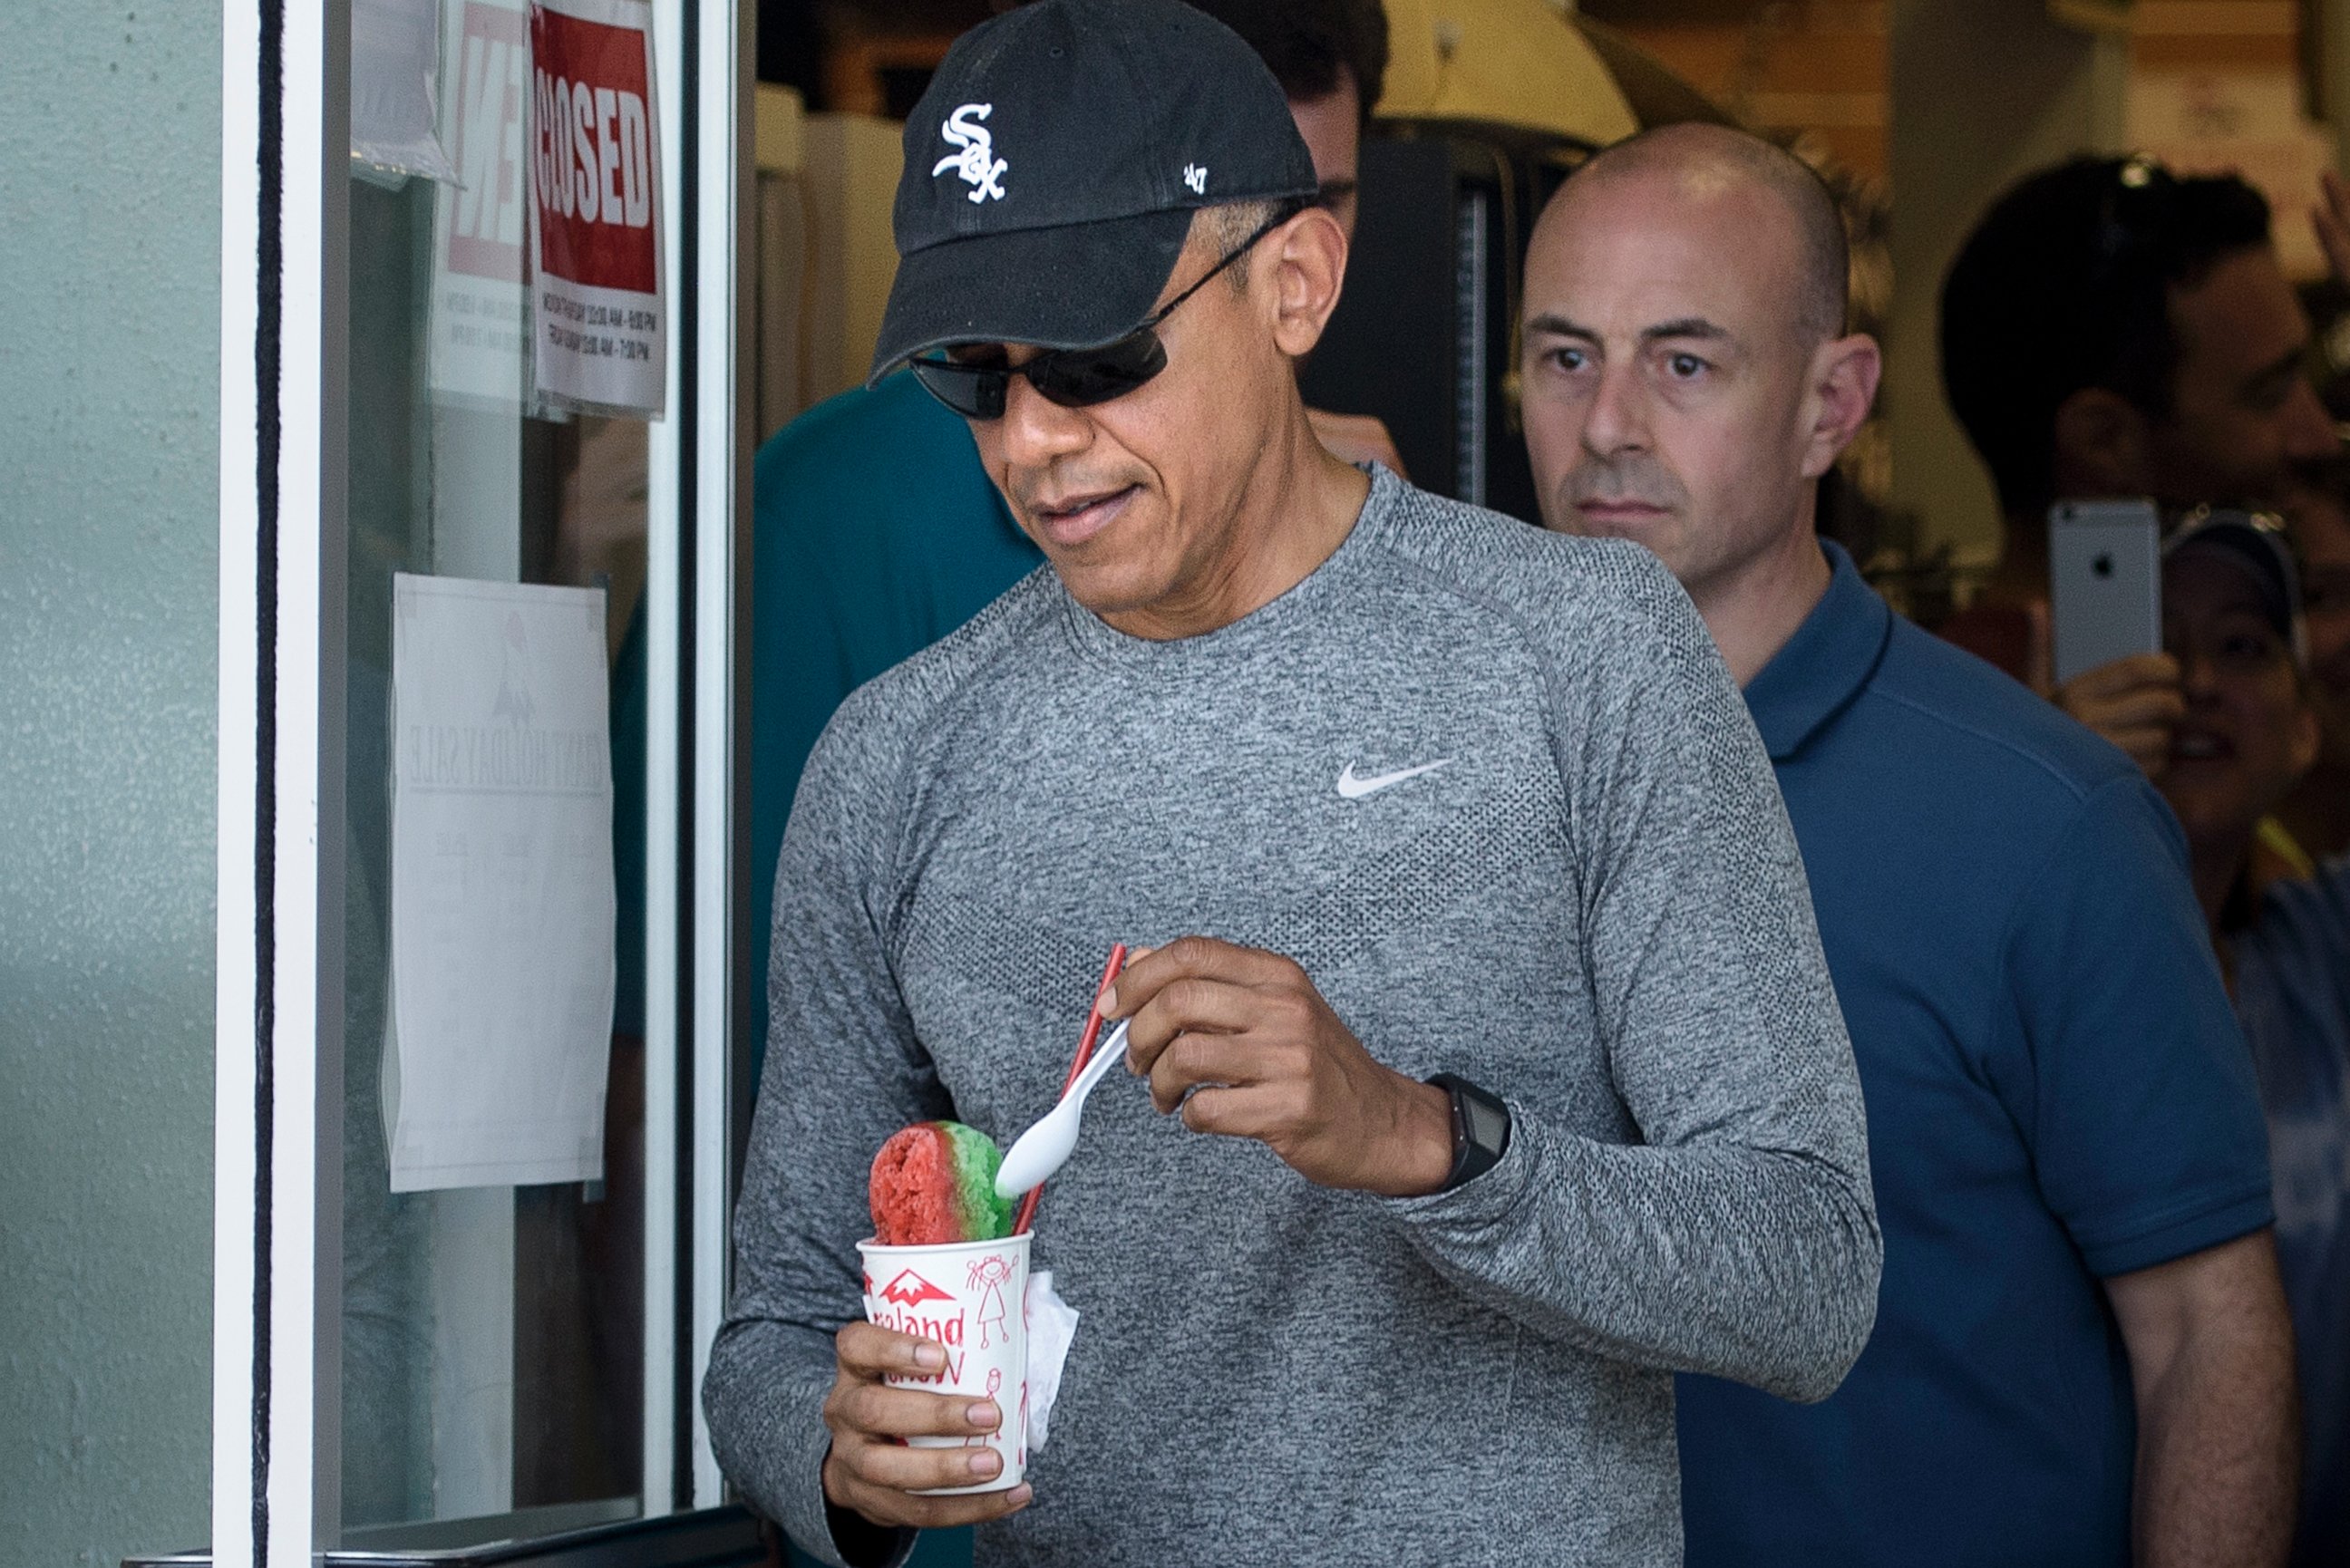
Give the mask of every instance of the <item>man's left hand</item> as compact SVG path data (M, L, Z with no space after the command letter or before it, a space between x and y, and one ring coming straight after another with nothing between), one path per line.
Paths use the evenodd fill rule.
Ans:
M1105 996L1105 1015L1131 1018L1127 1051L1130 1069L1149 1077L1154 1104L1162 1114L1178 1112L1193 1131L1259 1139L1306 1179L1326 1186L1407 1198L1438 1191L1450 1172L1452 1155L1450 1098L1444 1091L1396 1072L1377 1061L1342 1023L1297 963L1281 955L1197 936L1186 937L1130 961Z

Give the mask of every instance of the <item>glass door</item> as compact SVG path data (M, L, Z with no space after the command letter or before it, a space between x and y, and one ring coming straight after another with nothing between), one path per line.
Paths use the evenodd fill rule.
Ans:
M619 774L645 764L641 703L610 704L624 649L640 662L649 524L648 421L532 404L524 383L520 325L451 308L484 300L492 282L520 304L522 246L507 243L508 278L452 275L448 254L464 247L455 222L493 202L427 179L377 175L350 188L343 1062L340 1496L346 1542L381 1539L387 1526L535 1510L582 1522L638 1513L642 1488L646 1263L643 962L617 929L623 907L640 944L647 838L642 788L619 788ZM492 778L494 766L433 757L395 735L399 619L455 632L511 605L515 635L528 639L539 605L584 607L602 635L568 638L548 658L594 666L561 673L605 696L601 812L572 813L557 832L597 831L600 876L566 877L551 857L572 851L496 794L420 817L397 813L400 836L430 831L442 841L395 861L395 804L432 773ZM476 1135L437 1113L403 1128L385 1070L463 1072L417 1028L448 1029L463 1049L497 1053L496 1030L527 1022L407 1017L393 1006L396 913L407 992L462 986L460 1007L501 1007L500 981L438 947L443 936L500 944L505 960L582 967L567 947L589 948L607 991L580 1002L606 1020L592 1046L574 1029L536 1033L532 1044L587 1060L594 1148L562 1180L476 1179L439 1168L471 1157L462 1147L394 1167L394 1134L416 1143L480 1143L494 1173L501 1128ZM452 728L459 746L544 742L528 680L554 672L476 665L509 731L488 730L464 692L428 692L419 723ZM436 356L463 337L489 337L514 371L504 397L435 385ZM565 1064L525 1059L512 1073L459 1085L458 1094L559 1095ZM415 577L484 589L420 611ZM558 942L507 940L507 921L578 924ZM582 590L571 598L496 592L515 585ZM503 639L488 646L520 661L538 650ZM512 159L495 165L509 190L525 182ZM559 1002L542 981L523 997Z
M671 0L231 0L224 83L221 977L215 1317L214 1561L291 1563L334 1552L442 1551L671 1514L721 1501L691 1389L723 1299L733 1136L729 1034L738 1003L734 582L746 511L734 284L747 21L736 6Z

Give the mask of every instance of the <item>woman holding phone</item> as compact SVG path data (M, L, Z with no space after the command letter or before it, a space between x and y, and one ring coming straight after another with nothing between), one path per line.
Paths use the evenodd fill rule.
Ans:
M2350 856L2314 867L2267 825L2318 757L2320 726L2311 699L2297 570L2282 530L2272 519L2222 512L2189 521L2165 545L2162 589L2163 652L2175 666L2179 715L2149 772L2186 830L2193 879L2253 1058L2270 1131L2277 1252L2295 1325L2304 1437L2303 1503L2293 1561L2303 1564L2350 1563Z

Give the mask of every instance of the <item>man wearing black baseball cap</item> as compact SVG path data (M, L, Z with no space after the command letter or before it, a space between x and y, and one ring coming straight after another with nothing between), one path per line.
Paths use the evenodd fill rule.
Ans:
M985 469L1050 565L841 709L806 771L778 867L769 1057L737 1215L735 1293L703 1388L714 1448L742 1491L832 1562L892 1562L920 1527L976 1522L980 1563L1679 1562L1670 1371L1700 1368L1805 1399L1829 1393L1867 1337L1880 1260L1857 1083L1769 763L1703 626L1669 575L1637 546L1551 536L1333 459L1315 440L1291 372L1336 306L1346 248L1274 79L1237 37L1172 0L1035 0L960 39L910 122L896 226L903 260L874 369L901 361L970 421ZM1121 940L1141 950L1103 1000L1150 1096L1106 1085L1041 1210L1036 1249L1084 1316L1025 1480L1004 1490L935 1496L1001 1473L987 1447L912 1448L909 1436L978 1437L1028 1412L885 1386L944 1366L945 1347L858 1321L868 1161L901 1125L951 1116L1007 1142L1050 1107L1103 950Z
M771 931L773 874L800 771L829 717L857 687L950 633L1043 561L982 469L966 423L923 390L909 373L841 393L809 409L761 445L753 479L750 793L751 929ZM1381 0L1191 0L1198 8L1232 26L1272 69L1315 162L1322 200L1351 232L1357 213L1360 147L1383 88L1389 47ZM1321 442L1351 462L1374 460L1403 472L1387 428L1375 416L1309 410ZM626 641L616 673L615 712L642 712L645 673L641 637ZM622 724L615 741L640 756L643 738ZM764 1042L766 1022L763 998L750 1024ZM629 950L623 945L623 995L642 991L628 984Z

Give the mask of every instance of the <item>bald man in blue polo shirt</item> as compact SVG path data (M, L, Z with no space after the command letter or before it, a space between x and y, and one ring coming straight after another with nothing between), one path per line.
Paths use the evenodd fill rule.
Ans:
M2245 1048L2201 928L2176 822L2126 758L2005 677L1892 616L1840 549L1814 536L1814 485L1862 423L1879 379L1877 345L1845 332L1845 236L1827 192L1799 161L1761 141L1711 127L1654 131L1600 155L1565 184L1537 227L1524 276L1524 423L1549 526L1648 544L1687 587L1744 691L1785 794L1863 1083L1886 1259L1874 1339L1839 1391L1807 1407L1697 1376L1678 1380L1690 1564L2081 1565L2282 1563L2295 1479L2290 1325L2274 1264L2262 1122Z

